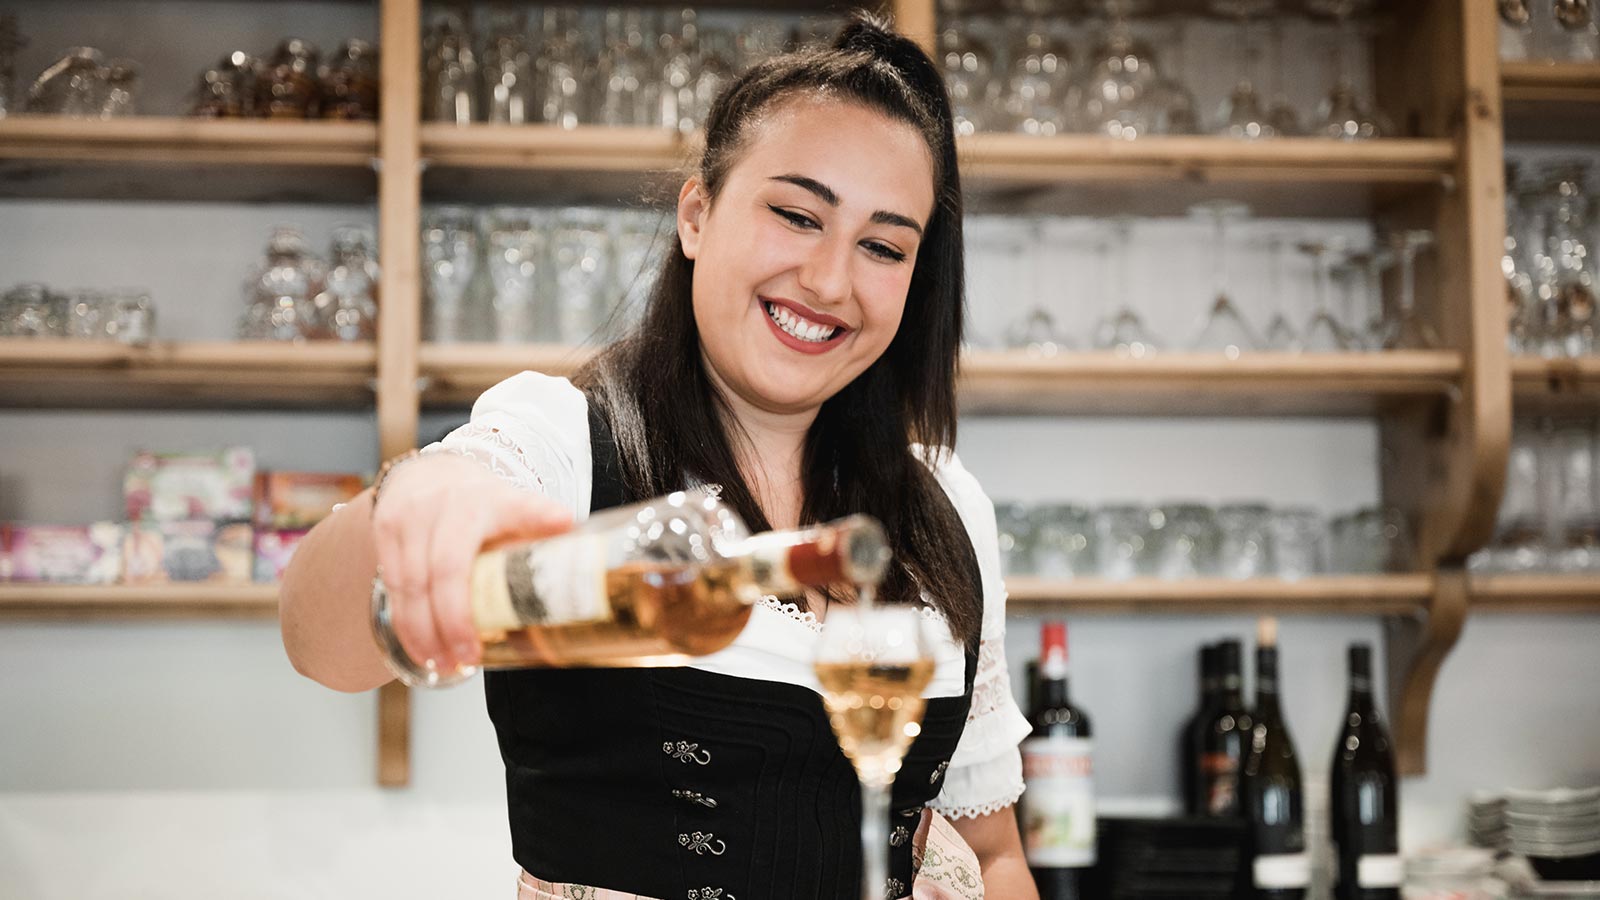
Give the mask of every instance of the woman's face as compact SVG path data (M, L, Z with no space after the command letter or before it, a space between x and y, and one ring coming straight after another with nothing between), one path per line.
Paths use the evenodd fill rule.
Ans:
M899 328L920 243L934 206L932 161L926 143L916 129L855 103L807 99L781 104L750 128L742 157L734 164L716 201L709 201L698 179L690 179L679 198L678 229L685 255L694 260L693 309L704 353L716 381L759 409L776 413L811 412L851 382L883 354Z

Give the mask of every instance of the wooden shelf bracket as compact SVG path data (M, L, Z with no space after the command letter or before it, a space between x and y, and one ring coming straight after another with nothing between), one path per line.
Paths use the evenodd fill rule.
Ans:
M1438 571L1435 581L1435 591L1422 617L1388 617L1385 621L1385 638L1390 704L1398 772L1402 775L1420 775L1426 772L1428 720L1433 691L1440 668L1459 638L1468 611L1469 597L1467 576L1463 567L1457 566Z

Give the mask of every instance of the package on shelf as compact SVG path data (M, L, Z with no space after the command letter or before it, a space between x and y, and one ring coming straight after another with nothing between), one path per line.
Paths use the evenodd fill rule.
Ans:
M247 522L219 523L209 520L186 520L182 521L146 521L128 525L123 548L123 582L130 584L147 584L173 582L202 582L247 583L251 581L253 566L253 530Z
M309 529L301 528L286 529L259 529L255 532L254 577L257 583L275 583L281 580L283 572L300 540L308 533Z
M272 471L261 471L255 475L254 507L256 528L267 530L306 529L320 522L336 504L347 502L365 488L365 480L360 474Z
M79 584L110 584L116 581L121 568L121 548L124 527L112 522L99 522L81 526L0 524L0 581L72 583Z
M164 453L142 452L134 457L125 473L124 492L127 519L134 522L195 520L204 519L220 522L250 521L255 462L254 452L248 447L231 447L214 453Z

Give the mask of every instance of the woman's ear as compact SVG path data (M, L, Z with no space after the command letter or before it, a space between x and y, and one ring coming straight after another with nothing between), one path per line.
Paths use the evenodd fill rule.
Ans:
M692 176L683 184L678 201L676 224L682 250L685 257L691 260L696 259L701 238L703 221L709 212L710 201L698 176Z

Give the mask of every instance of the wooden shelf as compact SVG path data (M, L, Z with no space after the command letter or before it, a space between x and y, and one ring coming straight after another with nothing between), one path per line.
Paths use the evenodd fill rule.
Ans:
M1251 202L1260 214L1300 213L1347 216L1369 213L1373 203L1400 193L1444 186L1455 169L1456 151L1452 141L1404 139L1351 143L1304 138L1249 142L1208 137L1156 136L1131 142L1086 135L1039 138L1010 134L987 134L961 139L962 176L974 209L1027 207L1032 210L1103 212L1110 208L1133 215L1179 212L1198 200L1227 195ZM432 200L508 202L508 198L603 203L673 200L681 177L699 147L699 137L660 129L426 124L421 127L422 154L428 165L425 189Z
M1171 353L1133 360L1108 353L1065 354L1047 357L1015 352L975 351L964 357L961 400L963 412L986 414L1074 413L1096 415L1366 415L1380 413L1408 403L1427 402L1448 396L1460 383L1463 368L1459 354L1443 351L1407 351L1365 354L1247 354L1231 360L1219 354Z
M1422 611L1433 592L1433 577L1428 573L1360 576L1322 576L1293 581L1277 579L1233 580L1214 578L1174 581L1145 578L1122 581L1095 579L1052 580L1017 577L1007 579L1008 612L1013 615L1039 615L1055 613L1233 613L1376 614L1411 615Z
M1600 63L1506 62L1500 66L1506 137L1525 140L1556 140L1589 141L1600 140Z
M1046 357L1017 352L971 351L963 359L961 385L961 412L975 415L1034 414L1123 415L1372 415L1410 403L1427 403L1449 396L1460 383L1462 364L1456 353L1407 351L1376 354L1253 354L1230 360L1218 354L1160 354L1144 359L1130 359L1107 353L1064 354ZM501 379L526 369L568 377L589 357L589 349L544 345L456 344L423 346L420 361L425 403L434 406L464 406Z
M0 407L19 408L369 408L373 403L372 379L376 368L376 350L371 344L250 342L159 343L139 347L93 340L0 338Z
M1600 613L1600 574L1496 574L1472 576L1470 580L1470 609L1475 612L1531 613Z
M107 120L83 120L24 115L0 119L0 198L24 198L312 203L370 203L376 194L377 126L373 123L306 121L218 120L171 117L137 117Z
M1600 358L1545 359L1533 357L1513 357L1511 361L1514 400L1518 413L1545 412L1555 414L1600 411Z
M235 584L73 585L0 583L0 617L18 619L69 619L75 621L122 618L276 618L278 606L278 586L271 584Z

